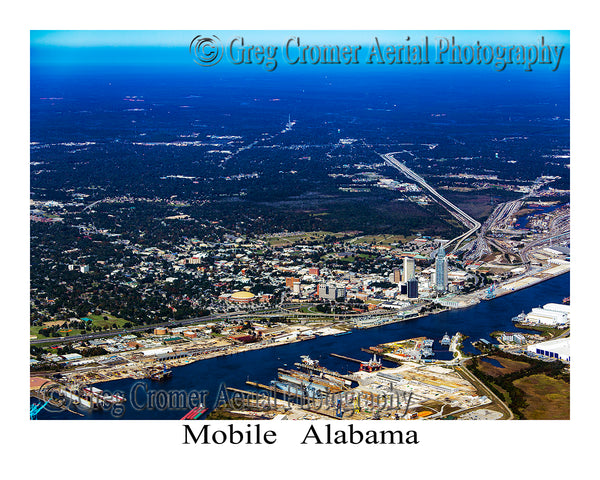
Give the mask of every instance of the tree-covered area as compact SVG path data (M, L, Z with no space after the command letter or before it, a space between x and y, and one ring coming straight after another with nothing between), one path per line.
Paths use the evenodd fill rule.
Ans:
M517 419L525 418L523 412L527 406L526 396L524 391L513 384L515 380L537 374L542 374L569 382L570 376L564 372L564 364L557 360L549 362L512 354L494 349L494 356L506 358L517 361L529 363L529 367L516 371L502 375L494 376L487 374L479 368L479 361L475 356L466 364L467 368L501 399L505 397L497 387L506 392L508 398L507 403L509 407Z

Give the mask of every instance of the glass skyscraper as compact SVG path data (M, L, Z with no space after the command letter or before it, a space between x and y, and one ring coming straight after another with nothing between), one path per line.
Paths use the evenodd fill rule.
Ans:
M446 257L445 251L442 245L440 244L437 254L435 262L435 282L436 290L441 293L447 291L448 277L448 265Z

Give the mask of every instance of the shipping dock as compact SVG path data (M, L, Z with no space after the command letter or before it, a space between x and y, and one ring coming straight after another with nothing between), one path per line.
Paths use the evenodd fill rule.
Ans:
M318 360L312 360L309 356L305 355L301 356L302 362L293 364L300 369L314 374L327 376L332 377L343 380L346 385L350 386L354 380L354 379L350 377L328 369L320 365Z
M325 393L335 393L345 390L346 386L343 380L334 378L326 378L322 376L318 376L296 370L288 370L280 368L278 370L278 379L283 382L321 391Z
M172 370L168 369L163 363L163 369L152 369L148 370L146 377L147 378L154 381L164 381L172 377Z

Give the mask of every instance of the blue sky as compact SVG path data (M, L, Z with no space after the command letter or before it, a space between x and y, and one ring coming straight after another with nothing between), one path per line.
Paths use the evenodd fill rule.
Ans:
M489 31L444 30L432 31L381 31L371 30L347 31L343 30L327 31L305 31L301 30L275 31L183 31L105 30L81 31L30 31L31 46L78 47L106 47L110 46L135 47L166 47L187 46L193 37L200 34L217 35L223 40L241 35L251 38L258 43L281 44L290 36L302 35L311 41L369 43L376 34L388 39L404 38L407 33L422 38L426 33L429 37L454 35L461 38L463 42L468 43L478 41L497 44L534 43L543 34L548 41L567 46L570 42L569 31L514 31Z
M538 45L543 35L546 44L566 47L560 63L566 67L569 63L570 31L470 30L360 30L356 31L342 30L323 31L315 30L283 30L279 31L263 30L159 31L137 30L66 30L62 31L30 31L31 65L72 67L90 65L141 65L150 66L179 65L189 69L195 65L190 58L189 48L191 40L198 35L207 36L217 35L225 47L236 37L243 37L246 44L279 47L281 51L289 38L299 36L303 45L362 45L366 47L363 53L373 45L376 36L382 45L423 45L425 36L429 38L430 49L434 48L441 36L449 39L454 36L458 45L473 45L478 41L483 45L497 46L528 45ZM221 62L221 67L228 62Z

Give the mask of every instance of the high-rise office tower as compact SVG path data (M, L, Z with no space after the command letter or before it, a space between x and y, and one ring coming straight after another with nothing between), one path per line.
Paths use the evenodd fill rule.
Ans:
M415 262L414 258L408 257L404 257L403 262L403 277L402 281L407 282L415 278Z
M444 249L441 243L437 253L435 264L435 280L436 290L441 293L447 291L448 277L448 265Z

